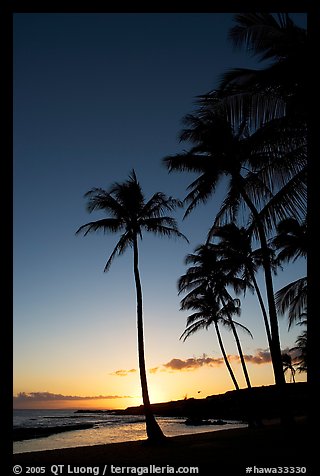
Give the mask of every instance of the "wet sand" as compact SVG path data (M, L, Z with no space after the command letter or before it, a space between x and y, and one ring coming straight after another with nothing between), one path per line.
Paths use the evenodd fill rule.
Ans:
M219 475L227 474L232 469L234 476L248 474L247 467L252 468L252 474L258 473L254 470L261 467L287 467L283 472L290 474L290 468L296 467L307 468L300 470L301 474L312 474L311 469L309 428L305 421L298 421L293 425L285 428L277 423L267 424L260 428L243 428L172 437L168 438L165 443L157 446L150 445L147 440L44 451L17 454L13 454L13 465L19 464L24 468L29 465L36 466L64 465L59 474L72 474L73 468L83 467L82 474L89 474L88 468L98 467L101 475L105 467L105 474L130 474L122 471L112 471L111 464L115 467L148 467L151 475L151 465L164 468L161 473L155 469L154 474L170 474L168 467L194 466L199 468L198 474L212 474ZM209 466L213 470L208 473Z

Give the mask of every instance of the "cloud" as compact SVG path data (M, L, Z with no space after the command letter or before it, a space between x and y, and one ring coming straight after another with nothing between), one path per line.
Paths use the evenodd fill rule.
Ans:
M149 369L149 373L153 374L157 372L159 369L159 367L154 367Z
M209 357L205 354L201 357L194 357L185 359L175 358L171 359L170 361L159 366L148 369L149 373L154 374L158 372L187 371L191 371L205 366L216 367L223 365L224 361L223 357L213 358L215 357ZM258 348L254 354L244 354L244 358L247 363L258 365L266 364L271 362L271 355L269 350ZM136 369L126 370L121 369L109 374L123 377L135 372L136 372ZM228 355L229 361L240 362L239 354ZM281 352L289 352L288 347Z
M124 376L128 376L130 373L134 373L138 370L134 369L127 370L121 369L114 372L110 373L110 375L124 377Z
M104 395L94 396L84 396L68 395L56 394L48 392L31 392L29 393L21 392L13 397L14 402L19 403L17 402L22 402L45 401L71 401L94 400L116 399L127 398L132 398L134 397L128 396L109 395L105 396Z
M217 358L209 357L204 354L201 358L195 358L195 357L182 360L178 358L174 358L162 366L167 370L172 371L189 370L187 371L195 370L204 366L215 367L225 363L222 357ZM269 363L271 362L271 357L269 349L257 349L254 354L244 354L244 358L246 362L258 365ZM228 355L228 359L236 362L240 362L240 359L238 355Z
M135 373L138 371L135 369L126 370L124 369L119 369L121 370L117 370L109 374L110 375L116 376L125 377L133 373ZM158 366L148 369L148 371L149 373L154 374L159 371L159 370L164 371L164 369L162 369Z
M263 349L257 349L254 355L249 354L245 354L244 357L246 362L255 364L259 365L271 362L271 355L269 350ZM240 360L238 356L237 356L239 360Z
M171 360L167 363L162 365L167 369L172 370L194 370L201 367L206 366L220 366L223 362L223 358L213 358L205 356L199 358L189 358L185 360L175 358Z

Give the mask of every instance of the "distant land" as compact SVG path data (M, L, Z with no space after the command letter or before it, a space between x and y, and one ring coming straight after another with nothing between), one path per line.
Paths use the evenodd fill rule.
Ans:
M249 389L234 390L200 399L192 398L161 403L151 404L155 416L168 417L177 417L185 419L185 423L191 425L226 424L231 420L246 423L250 426L262 426L269 420L275 420L285 416L293 417L299 419L306 417L310 406L310 385L306 382L286 384L283 389L282 398L276 385L256 387ZM13 428L13 441L17 441L48 436L55 433L73 430L85 429L93 427L93 423L82 423L74 425L63 425L52 427ZM73 412L80 415L89 413L121 415L144 415L143 405L115 410L100 410L80 409Z
M201 399L190 398L181 400L151 404L152 408L155 415L162 416L173 416L201 418L206 419L208 418L247 421L248 414L254 414L256 418L265 419L271 419L280 417L281 413L280 396L278 387L274 385L255 387L251 389L245 389L229 391L223 394L214 395ZM307 412L309 396L309 387L307 382L301 382L297 383L288 383L284 386L283 393L283 401L286 409L292 416L305 416ZM143 405L142 405L119 410L77 410L76 413L108 413L120 415L143 415Z

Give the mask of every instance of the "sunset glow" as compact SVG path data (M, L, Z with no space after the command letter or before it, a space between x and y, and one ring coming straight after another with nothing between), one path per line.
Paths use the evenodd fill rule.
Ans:
M142 404L137 349L137 301L133 263L133 241L117 255L106 273L105 266L120 237L117 233L96 233L76 236L76 231L86 223L106 217L100 209L88 214L86 193L93 188L106 190L125 179L135 169L146 201L158 192L183 200L197 174L169 173L161 161L168 155L181 153L184 146L178 138L183 116L194 109L195 97L217 87L222 72L232 67L254 68L262 64L245 52L235 52L228 40L228 33L233 23L233 13L171 13L156 14L108 13L76 14L16 13L14 17L14 215L13 404L14 408L30 408L121 409ZM205 397L233 390L234 386L226 367L213 325L181 341L189 311L180 311L182 295L178 295L177 281L186 271L185 257L206 240L208 231L226 198L224 188L229 178L223 179L208 202L201 203L185 218L186 206L168 212L178 223L179 230L189 241L150 233L149 229L137 235L142 289L145 356L151 403ZM256 294L248 289L239 296L241 311L237 319L252 335L239 330L239 335L252 386L273 385L275 381L262 314ZM289 283L306 275L306 259L300 258L277 270L273 283L275 292ZM227 326L221 324L221 333L229 360L241 388L246 385L233 335ZM278 315L281 352L291 350L303 328L296 323L288 329L288 315ZM259 268L255 277L267 306L264 274ZM306 373L296 372L296 381L306 381ZM305 23L305 14L292 14L301 24ZM280 374L283 379L279 350Z

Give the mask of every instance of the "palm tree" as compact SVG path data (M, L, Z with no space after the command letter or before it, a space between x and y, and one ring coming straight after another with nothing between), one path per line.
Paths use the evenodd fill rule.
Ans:
M308 89L305 72L307 68L308 54L307 32L293 23L288 13L279 13L275 15L268 13L239 13L235 17L236 25L229 31L229 38L236 48L244 47L253 56L258 57L260 61L268 61L268 66L256 70L239 68L228 71L223 75L219 89L199 97L201 103L205 108L217 102L217 97L223 103L229 119L234 128L242 124L252 132L256 130L257 146L261 148L261 144L267 144L274 135L281 137L281 144L292 141L297 137L296 145L289 154L293 172L292 179L288 181L284 180L281 189L260 212L260 220L265 216L270 221L274 212L273 208L275 204L278 209L277 216L281 219L281 203L296 216L303 216L298 213L299 202L305 201L306 166L307 94ZM278 312L282 313L288 304L287 297L294 294L294 302L289 313L289 327L294 315L300 314L302 306L296 306L298 290L302 292L301 300L306 299L306 279L302 278L301 282L293 283L292 290L289 286L276 293L276 305ZM289 217L282 221L282 227L290 226L295 219ZM304 250L306 254L306 234L303 229L303 236L297 236L304 240ZM293 242L284 243L287 249L283 253L288 251ZM265 175L269 182L277 177L272 173L269 178ZM270 174L271 168L266 166L266 172ZM251 136L251 145L255 148L254 142ZM284 255L280 253L279 258L283 260ZM276 145L270 148L272 154ZM283 173L279 167L278 176ZM298 232L297 227L293 231Z
M188 306L188 302L209 289L221 305L225 310L236 344L245 378L248 388L251 388L251 385L240 341L230 310L230 304L234 301L228 291L227 287L232 286L236 293L244 290L247 284L241 279L234 275L229 269L229 264L228 260L217 260L218 256L213 246L209 243L196 247L195 254L189 254L185 259L185 263L195 265L188 268L187 273L179 278L178 283L179 294L183 292L190 291L187 295L181 302L182 306Z
M201 174L187 187L190 191L184 201L189 204L185 214L186 217L200 202L206 202L215 191L223 176L230 177L229 188L222 210L228 222L235 220L241 206L241 202L247 206L251 214L250 221L255 223L256 231L260 240L267 293L272 340L271 354L276 383L284 384L285 382L282 365L280 342L277 315L275 306L272 273L265 226L261 219L256 204L272 196L269 188L265 186L257 173L249 173L244 177L241 172L247 162L250 154L247 140L241 140L238 135L234 134L227 118L222 116L220 112L208 111L207 119L191 116L186 117L187 123L191 123L191 128L184 131L181 136L181 140L189 140L195 144L189 152L166 157L164 161L170 172L174 170L194 172ZM215 225L222 224L216 220Z
M288 371L290 371L291 376L290 377L290 381L292 380L294 384L295 382L295 375L296 371L293 364L293 360L290 354L288 353L283 353L282 356L283 365L284 373L285 373Z
M234 70L226 73L218 89L198 97L200 107L196 114L188 115L183 119L188 128L181 133L180 140L188 140L194 145L189 152L166 158L165 162L170 171L175 170L196 172L201 175L190 184L186 201L189 205L186 215L201 202L206 202L215 190L222 176L231 177L228 194L214 224L221 224L221 217L226 217L229 222L239 217L239 208L244 202L252 216L247 218L255 228L255 234L259 238L262 252L272 338L271 354L276 383L285 384L282 368L280 340L271 269L269 259L266 233L271 231L279 220L293 216L301 216L305 213L306 193L306 81L303 66L307 58L306 49L307 43L305 30L295 26L287 14L278 14L278 20L270 13L243 13L235 17L237 24L230 32L230 37L236 46L246 45L253 55L259 55L262 60L274 60L263 70Z
M262 313L268 342L270 349L272 346L271 335L267 312L259 286L255 276L258 268L262 264L261 253L259 249L253 251L251 245L251 239L249 231L243 227L239 228L235 223L231 223L218 227L214 227L209 231L208 238L220 238L220 242L215 246L220 256L230 260L230 264L233 268L235 273L240 273L242 279L248 283L252 283L252 287L256 293ZM250 290L251 288L248 284Z
M108 271L113 260L118 255L123 254L128 247L133 248L133 264L137 303L137 318L138 354L143 403L146 421L146 429L148 441L153 442L163 441L165 437L152 412L149 396L146 373L144 346L142 291L139 269L139 263L138 242L142 237L144 231L153 233L160 236L177 237L187 239L178 229L175 219L164 214L167 212L171 212L177 207L181 206L181 202L160 192L154 194L150 199L146 201L134 170L133 170L126 181L122 183L114 183L108 192L101 188L93 188L84 195L88 199L87 208L90 213L99 210L106 212L110 216L82 225L75 234L83 233L85 237L89 233L99 231L115 233L120 232L122 233L103 270Z
M233 371L229 362L227 354L225 350L219 327L219 323L230 328L230 323L229 316L232 314L240 314L240 308L238 300L234 300L224 307L220 308L219 304L211 291L205 290L203 293L196 296L190 296L188 300L183 300L180 310L192 309L197 311L187 317L187 326L180 338L184 341L190 336L201 329L207 329L213 324L215 329L220 349L226 366L228 370L236 390L240 389ZM250 331L244 326L234 321L233 321L235 325L237 325L248 332L251 335Z

